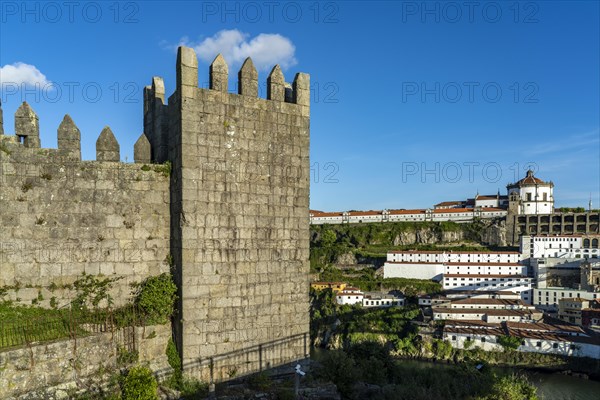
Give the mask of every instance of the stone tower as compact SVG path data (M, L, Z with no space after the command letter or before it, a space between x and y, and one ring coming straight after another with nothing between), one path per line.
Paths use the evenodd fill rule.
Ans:
M155 77L144 93L144 125L154 162L170 161L172 165L171 182L171 257L175 278L179 287L179 310L175 323L175 338L186 371L208 381L214 381L303 359L308 353L309 316L308 312L309 232L309 75L296 73L291 90L287 89L281 68L275 66L267 79L267 99L258 98L258 74L251 60L247 58L238 73L238 94L228 93L228 67L221 55L217 56L209 70L210 89L201 89L198 85L198 61L194 50L180 46L177 57L175 90L166 103L163 79Z

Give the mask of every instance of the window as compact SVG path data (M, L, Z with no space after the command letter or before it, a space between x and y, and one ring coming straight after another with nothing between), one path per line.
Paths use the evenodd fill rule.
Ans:
M558 343L553 343L553 348L556 349L558 348Z
M542 343L541 341L538 341L536 344L537 347L541 347Z

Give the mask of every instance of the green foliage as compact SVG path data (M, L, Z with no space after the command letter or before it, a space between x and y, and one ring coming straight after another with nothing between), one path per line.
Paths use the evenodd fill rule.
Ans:
M160 275L148 278L139 285L135 291L135 303L144 314L147 324L164 324L168 322L171 315L173 314L177 288L170 274L164 273Z
M374 342L368 342L350 347L346 350L327 351L321 358L321 366L314 372L319 378L333 382L345 399L361 399L365 398L399 400L462 399L489 400L536 400L536 389L522 376L497 374L490 369L479 371L472 364L450 365L433 369L425 364L418 366L395 360L384 345ZM365 392L361 382L381 387L373 392ZM440 347L444 346L443 341Z
M128 366L133 364L137 362L139 358L139 354L137 350L130 351L118 345L117 350L117 365L122 366Z
M142 165L141 170L147 172L152 170L157 173L161 173L163 176L167 177L170 175L172 167L170 161L167 161L163 164L155 165L151 166L146 164Z
M322 233L320 242L321 246L327 248L332 246L337 240L337 236L334 231L330 230L327 230Z
M494 383L489 394L478 398L475 400L537 400L537 389L523 376L513 375L509 375L500 378L498 381Z
M425 280L404 278L389 278L385 279L379 276L375 276L374 270L368 269L360 271L360 275L353 271L351 275L346 275L340 270L333 267L325 267L320 275L320 279L326 281L342 281L366 291L395 290L400 290L407 296L415 296L419 294L435 294L441 292L442 288L440 283L429 280Z
M340 349L327 352L321 362L321 368L318 369L317 374L326 381L330 381L334 383L342 395L347 396L352 395L352 384L356 382L359 376L359 372L356 368L356 364L353 358Z
M169 365L174 369L173 374L170 378L170 386L180 391L182 386L183 381L182 368L182 364L180 356L175 344L171 337L167 343L166 352L167 358Z
M463 343L463 347L466 351L467 350L474 346L474 341L472 340L465 340Z
M451 358L453 352L453 348L450 342L437 339L433 339L433 345L432 349L435 356L440 359L445 360Z
M571 208L573 207L562 207L558 209L558 210L563 213L581 213L585 212L585 208L581 207L577 207Z
M112 288L114 282L118 281L122 277L112 278L104 277L101 275L96 276L83 273L82 276L73 283L73 287L76 292L76 296L71 303L72 307L77 310L89 310L90 308L97 309L100 305L100 303L104 301L106 306L109 307L113 305L113 299L109 292Z
M157 391L158 387L158 384L152 372L149 368L142 366L137 366L130 369L124 380L122 390L122 400L154 400L158 399Z
M507 351L513 350L517 350L518 348L521 344L521 339L517 337L513 336L502 336L498 337L498 344L499 344Z
M195 379L183 376L180 384L177 388L180 392L183 398L187 400L196 400L205 399L208 394L208 384Z

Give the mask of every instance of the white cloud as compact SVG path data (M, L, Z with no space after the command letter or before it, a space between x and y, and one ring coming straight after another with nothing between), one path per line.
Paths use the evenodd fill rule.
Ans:
M295 47L291 40L279 34L272 34L262 33L252 38L247 34L235 29L218 31L214 36L206 38L197 44L184 37L179 44L194 48L199 58L207 63L211 63L217 54L221 53L230 66L239 65L248 57L251 58L256 68L263 71L269 70L277 63L284 69L294 65L298 62L295 57Z
M20 87L24 85L32 87L38 87L41 89L47 88L51 83L42 72L37 69L34 65L27 64L20 62L16 62L16 63L0 67L0 87L4 88L8 85L17 85Z

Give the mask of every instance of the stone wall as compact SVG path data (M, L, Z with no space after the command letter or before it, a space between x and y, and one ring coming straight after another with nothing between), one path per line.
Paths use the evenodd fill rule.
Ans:
M595 234L600 233L600 212L595 211L581 212L577 213L571 212L555 212L554 214L532 215L518 215L510 211L506 218L507 234L507 241L513 245L519 245L520 235L542 235L547 234L566 235L570 235L574 234L578 235Z
M241 370L238 355L254 356L244 362L248 372L307 357L307 349L303 338L309 331L308 297L309 247L309 77L304 74L297 74L292 87L288 87L278 66L273 69L268 80L268 99L257 98L258 76L250 59L246 60L238 75L239 94L227 93L228 66L219 55L210 67L210 89L198 88L198 62L193 49L179 48L177 65L177 87L161 117L168 122L169 158L173 164L171 192L172 221L171 246L180 289L180 322L175 329L184 365L204 366L202 370L193 373L204 378L209 376L208 364L213 360L212 379L225 379ZM259 360L256 349L273 343L286 343ZM145 99L163 95L155 93L159 81L157 77L147 89ZM155 135L165 135L161 130L149 135L151 142L160 141Z
M309 76L297 73L292 84L286 83L281 69L276 65L267 79L267 99L258 98L258 73L248 58L238 74L238 94L228 93L228 66L220 55L210 67L210 89L198 88L198 61L192 49L180 47L176 66L177 86L166 105L163 79L155 77L144 92L144 130L134 149L135 164L120 163L120 144L107 126L96 141L96 161L81 161L80 132L68 115L58 129L58 149L41 149L38 116L25 102L15 114L15 136L0 134L0 295L8 290L8 299L45 306L64 306L75 296L69 285L85 274L119 278L112 293L117 307L129 300L130 284L169 270L172 263L179 294L174 330L178 348L189 373L201 379L216 381L308 358L309 308ZM99 337L89 355L91 362L111 347ZM68 345L35 352L33 360L49 358L43 352L68 352ZM163 174L157 164L168 161L172 167L170 174ZM42 378L59 381L68 377L50 372ZM25 379L39 379L29 374Z
M95 334L75 340L66 340L43 344L35 344L29 347L0 352L0 399L65 399L74 393L84 392L91 387L101 385L112 374L118 373L118 349L133 341L139 353L139 361L148 364L156 372L160 374L170 370L165 352L168 341L171 336L171 327L166 325L128 328L114 332ZM135 339L127 336L135 334Z
M118 306L129 299L131 289L129 284L169 270L168 264L170 219L169 208L169 177L142 164L129 164L118 162L118 143L116 156L104 145L105 154L112 154L117 161L80 161L79 150L65 149L65 139L61 137L61 130L77 129L68 116L59 129L59 149L45 149L37 147L26 147L19 139L19 130L16 136L0 135L0 225L0 259L1 263L0 288L8 288L8 299L26 304L36 303L49 308L51 298L56 306L66 305L75 293L67 287L84 274L123 278L116 282L112 294ZM107 136L116 143L108 127L100 137ZM98 142L99 159L103 144Z

